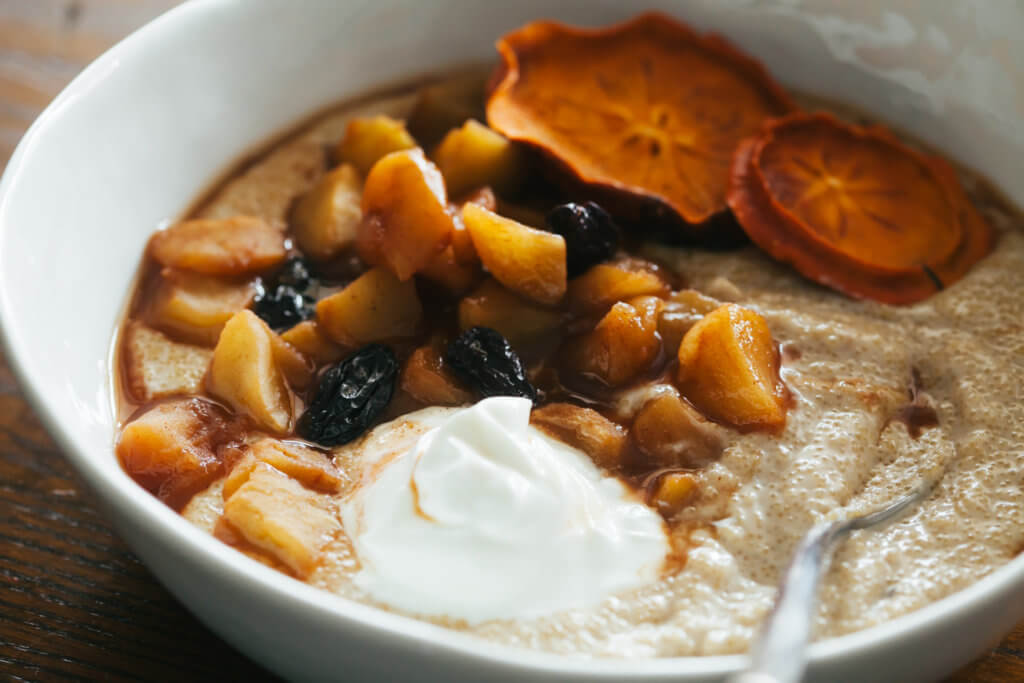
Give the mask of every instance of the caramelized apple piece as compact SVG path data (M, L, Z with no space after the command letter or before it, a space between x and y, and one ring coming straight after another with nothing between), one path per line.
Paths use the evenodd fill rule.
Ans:
M386 266L401 280L406 280L429 264L451 241L454 223L447 209L447 196L443 179L437 168L425 157L419 148L389 154L373 166L366 180L362 198L363 219L357 232L357 247L359 254L367 263Z
M335 257L355 242L357 229L362 216L360 206L362 187L361 178L355 167L349 164L343 164L325 175L312 190L297 201L291 216L292 233L299 248L313 260L326 261Z
M668 472L658 477L649 494L649 504L660 512L665 518L670 519L695 500L699 492L697 480L693 475L685 472Z
M278 365L274 350L273 333L266 324L250 311L242 311L231 318L225 326L215 348L206 383L210 394L222 400L239 412L247 414L263 428L276 433L288 433L293 425L293 396Z
M356 118L349 122L345 135L335 148L334 157L337 162L351 164L364 177L381 158L393 152L415 148L417 144L406 128L402 121L383 115Z
M567 366L575 372L611 387L622 386L650 368L660 349L660 341L657 335L657 311L640 310L624 302L619 302L601 319L593 331L582 336L568 341L565 347L565 358Z
M694 289L683 289L671 293L667 298L667 302L677 305L682 310L687 310L702 316L708 314L723 305L721 301L707 294L702 293Z
M158 398L176 395L195 394L200 391L202 380L213 353L208 349L172 341L163 334L136 321L130 321L125 330L125 368L128 390L134 399L141 402L148 402Z
M449 245L421 270L420 274L425 278L443 287L452 295L459 296L471 289L482 277L482 272L479 264L463 264L457 259L453 245Z
M722 428L706 419L694 408L673 392L661 395L647 402L636 416L630 432L637 449L645 456L649 465L657 467L699 467L718 457L725 444Z
M255 293L254 285L249 282L237 283L197 274L164 268L145 314L146 321L151 325L169 334L197 344L213 346L217 340L224 325L236 312L246 309L251 303Z
M281 339L312 360L318 365L331 364L343 358L345 348L337 344L324 334L317 322L312 320L308 320L299 323L291 328L281 333Z
M599 264L592 267L568 284L568 299L571 310L582 313L599 313L606 310L617 302L644 295L665 296L670 290L669 284L660 274L657 267L643 261L635 260L625 260L620 262Z
M326 160L323 146L318 140L304 136L279 146L238 176L229 181L200 211L201 218L229 218L239 215L253 215L283 225L287 222L288 211L295 199L309 191L324 173Z
M261 463L250 474L248 478L224 503L223 518L251 544L269 553L286 565L300 578L307 578L320 563L322 547L342 528L328 496L310 491L291 478L265 463Z
M291 345L275 332L271 331L271 342L274 361L289 385L299 390L305 390L313 380L314 368L312 361L297 349Z
M470 118L484 120L484 111L483 106L486 75L481 73L470 73L465 75L425 86L419 90L416 102L408 121L408 129L417 140L425 147L430 148L443 137L448 131L461 125Z
M238 216L227 219L195 219L184 221L154 234L150 241L150 255L162 265L208 275L232 276L249 274L268 269L282 262L286 256L283 228L259 218L248 216Z
M479 265L480 260L468 231L462 218L462 208L465 204L472 203L491 211L495 211L498 202L491 188L482 187L467 197L462 203L457 205L449 204L449 212L453 218L452 249L457 262L464 265Z
M501 193L507 193L520 185L525 174L525 164L522 151L505 137L471 118L460 127L449 132L434 152L433 157L441 171L450 195L457 196L479 186L491 186Z
M739 427L781 429L785 422L787 393L779 375L780 359L778 350L766 321L758 314L733 303L721 307L706 316L687 333L679 349L678 385L685 396L703 413L714 419Z
M475 290L460 302L458 310L459 328L463 331L476 326L488 327L497 330L515 347L519 345L528 343L555 331L561 323L562 316L557 312L539 307L531 302L526 301L506 289L493 279L487 279Z
M659 318L658 327L666 351L674 355L678 349L686 333L707 314L723 304L719 301L689 288L672 293L665 302Z
M340 491L345 480L343 475L337 468L329 455L298 443L282 441L270 438L262 438L249 446L241 460L233 467L223 485L223 499L228 499L245 483L261 462L269 465L299 482L307 488L326 493L336 493Z
M609 470L616 470L622 463L622 457L626 441L626 432L621 426L606 418L595 410L565 403L553 403L534 410L531 414L531 423L555 438L586 453L597 465Z
M561 236L526 226L502 217L475 204L469 203L463 206L462 217L477 253L484 265L498 281L510 289L540 303L549 305L558 303L565 294L567 282L565 241Z
M459 381L444 364L439 349L429 345L416 349L409 358L402 372L400 381L402 390L420 402L429 405L461 405L473 402L473 394L464 388Z
M340 344L350 347L362 346L368 342L413 336L418 329L423 313L414 282L402 282L386 269L378 267L369 270L342 290L319 301L316 308L319 327L330 338Z
M223 464L220 449L235 437L233 422L223 410L211 402L196 398L191 398L160 403L138 417L123 428L115 450L126 472L143 487L175 510L180 510L194 494L206 488L223 473Z

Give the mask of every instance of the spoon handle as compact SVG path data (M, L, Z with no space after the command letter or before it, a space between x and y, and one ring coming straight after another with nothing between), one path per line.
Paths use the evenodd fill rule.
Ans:
M817 603L816 596L821 577L826 564L827 555L835 540L850 530L846 520L816 525L804 538L794 555L792 563L787 571L774 607L762 628L762 632L751 651L751 665L747 671L731 679L732 683L796 683L801 679L805 666L805 650L810 637L813 609Z
M797 549L779 590L774 607L762 626L761 633L751 649L749 669L727 680L731 683L796 683L801 680L806 667L806 650L810 637L813 617L817 603L816 597L821 578L828 565L829 555L836 542L853 530L864 529L889 521L923 498L934 486L935 480L929 479L912 492L885 508L864 516L817 524L803 539Z

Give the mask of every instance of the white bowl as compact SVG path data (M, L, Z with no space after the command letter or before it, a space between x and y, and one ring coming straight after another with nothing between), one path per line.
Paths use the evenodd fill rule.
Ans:
M493 57L492 41L503 32L542 15L590 25L621 19L634 11L626 2L562 0L553 7L540 0L488 3L471 0L313 2L211 0L188 3L152 23L99 58L52 103L21 142L0 184L0 315L7 356L45 423L81 475L97 493L123 536L165 585L204 622L254 659L288 677L305 679L512 680L696 681L718 678L743 664L741 656L615 661L566 658L500 646L321 593L250 560L194 528L129 480L111 454L114 430L108 380L110 339L146 238L161 222L179 214L199 192L246 151L322 106L427 71ZM762 59L786 85L854 102L933 143L964 163L988 173L1017 203L1024 203L1024 42L1024 10L1014 3L902 3L904 10L880 10L884 2L855 3L733 0L674 2L650 2L703 28L716 28ZM908 616L866 631L813 645L809 675L815 680L929 680L949 671L992 645L1024 615L1024 556L965 590Z

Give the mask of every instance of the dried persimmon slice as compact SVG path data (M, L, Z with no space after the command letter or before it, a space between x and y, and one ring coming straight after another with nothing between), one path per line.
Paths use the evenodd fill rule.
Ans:
M648 13L627 22L602 29L583 29L546 21L532 23L504 36L496 45L503 60L495 74L486 110L490 125L511 139L529 144L557 160L572 179L619 196L667 207L698 232L712 218L726 211L725 195L730 161L737 142L757 131L764 119L794 110L791 100L758 62L743 54L717 35L700 36L688 27L662 14Z
M967 197L947 162L912 150L882 128L848 125L826 113L806 114L799 113L766 123L760 133L740 143L735 154L727 199L739 223L754 242L778 260L788 262L808 278L856 297L901 304L922 300L955 281L992 248L993 233Z

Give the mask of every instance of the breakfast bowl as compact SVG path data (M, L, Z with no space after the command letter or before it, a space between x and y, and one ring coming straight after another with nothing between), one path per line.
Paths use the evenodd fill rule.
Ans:
M253 659L289 679L698 681L720 679L744 666L742 655L616 658L567 656L502 645L315 589L230 549L142 489L120 466L113 452L118 420L111 377L116 361L111 338L124 313L139 259L153 230L178 218L205 189L266 141L331 105L471 64L493 63L495 38L538 17L579 25L603 25L627 19L635 10L618 3L591 1L492 3L451 0L433 2L259 3L195 0L166 14L120 43L90 66L51 104L26 134L7 167L0 188L0 319L7 356L40 416L127 542L164 585L203 622ZM889 9L873 1L839 9L827 2L662 2L646 5L683 20L700 31L717 31L763 62L786 87L857 106L990 179L1014 204L1024 204L1024 103L1024 47L1015 39L1024 21L1020 8L978 2ZM808 680L932 680L977 656L1024 616L1024 557L1019 556L951 596L871 628L816 642L809 651Z

